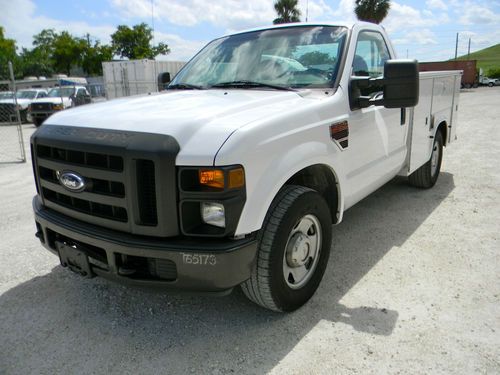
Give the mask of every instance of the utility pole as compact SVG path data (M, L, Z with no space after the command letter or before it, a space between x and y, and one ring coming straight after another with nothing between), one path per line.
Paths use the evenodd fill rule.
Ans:
M471 58L470 57L470 51L471 41L471 37L469 37L468 48L468 52L467 59Z
M155 35L154 18L154 0L151 0L151 14L152 32L152 41L153 47L155 44Z
M306 5L306 22L308 22L308 0L307 0Z
M458 47L458 42L459 34L457 31L456 37L456 41L455 56L455 60L457 59Z

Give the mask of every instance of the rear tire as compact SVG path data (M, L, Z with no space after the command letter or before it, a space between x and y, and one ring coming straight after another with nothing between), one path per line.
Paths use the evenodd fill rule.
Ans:
M443 153L443 139L442 134L438 129L434 140L432 152L429 161L415 171L408 177L410 185L420 188L426 189L430 188L434 186L439 176L441 165Z
M257 259L250 279L242 283L242 290L248 298L262 307L278 312L293 311L305 304L313 295L318 287L326 268L329 256L331 243L331 215L327 203L322 196L312 189L294 185L284 186L275 198L264 221L263 227L259 235L259 241Z

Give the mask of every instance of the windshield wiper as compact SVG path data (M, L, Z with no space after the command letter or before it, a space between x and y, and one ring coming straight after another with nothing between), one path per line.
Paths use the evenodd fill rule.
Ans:
M187 83L180 83L176 84L170 85L166 87L167 90L172 89L191 89L202 90L206 88L204 87Z
M260 87L271 88L276 90L289 91L296 91L295 89L288 87L283 86L264 83L245 80L236 80L238 81L223 82L214 84L209 86L209 88L228 88L232 87L239 88L251 88Z

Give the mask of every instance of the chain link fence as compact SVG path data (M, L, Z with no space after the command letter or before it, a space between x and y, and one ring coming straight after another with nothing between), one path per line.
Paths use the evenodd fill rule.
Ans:
M22 130L22 120L26 121L26 109L22 108L21 104L19 103L12 65L9 61L10 80L0 82L0 164L18 162L25 162L26 158Z

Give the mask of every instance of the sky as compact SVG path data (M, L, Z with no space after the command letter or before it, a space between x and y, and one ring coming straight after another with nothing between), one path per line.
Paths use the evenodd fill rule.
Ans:
M53 28L59 31L66 30L76 36L83 36L87 34L103 43L109 43L111 34L122 24L132 26L143 21L154 27L155 42L161 41L169 45L172 53L160 59L186 61L208 42L215 38L232 32L271 24L276 16L273 7L274 0L75 0L0 0L0 26L4 27L6 36L17 40L19 47L32 48L32 36L45 28ZM458 55L467 54L469 37L471 41L471 52L500 43L500 0L392 0L389 15L382 23L388 32L400 58L415 58L421 61L438 61L454 58L456 34L459 33ZM354 10L354 0L299 0L299 7L304 21L307 13L308 21L348 22L355 20Z

